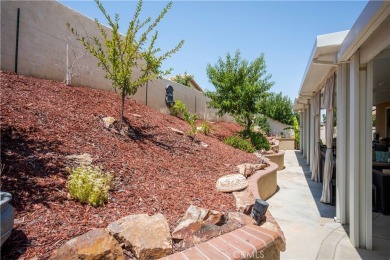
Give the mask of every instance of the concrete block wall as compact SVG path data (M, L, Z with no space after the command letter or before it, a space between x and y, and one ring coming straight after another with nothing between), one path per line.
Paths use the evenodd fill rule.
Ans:
M1 1L1 70L8 71L14 71L15 64L17 8L20 8L18 63L18 73L39 78L50 79L58 81L64 81L66 75L67 45L70 46L70 62L73 62L74 58L71 51L71 46L80 53L85 52L83 47L65 25L69 22L81 35L100 36L100 32L96 26L95 21L53 0L48 1ZM232 117L226 115L218 117L215 110L207 108L208 98L201 92L165 79L157 79L149 83L148 90L148 106L165 113L169 113L169 109L165 103L165 89L168 85L172 85L174 89L174 100L182 100L191 113L197 113L199 118L214 121L233 121ZM87 54L76 61L74 72L78 74L72 78L72 84L106 90L112 90L110 81L104 78L105 73L102 69L97 67L97 58ZM145 104L146 98L146 86L140 88L132 98ZM138 72L134 71L135 77Z
M280 136L282 132L284 136L285 137L289 138L293 137L294 133L295 132L291 129L284 129L290 127L292 127L291 126L284 124L278 121L274 120L270 118L267 118L267 120L270 126L270 134Z

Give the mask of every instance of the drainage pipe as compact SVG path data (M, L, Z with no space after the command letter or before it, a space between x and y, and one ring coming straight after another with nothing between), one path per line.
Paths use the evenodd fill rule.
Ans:
M15 58L15 69L14 67L15 73L18 73L18 53L19 37L19 29L20 13L20 8L17 8L17 20L16 37L16 41Z

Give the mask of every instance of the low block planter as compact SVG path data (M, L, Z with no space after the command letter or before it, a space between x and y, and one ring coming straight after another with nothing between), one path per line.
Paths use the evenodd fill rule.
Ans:
M272 196L277 190L277 175L278 165L274 163L271 162L269 167L268 167L264 170L258 171L254 174L248 178L249 185L249 189L252 191L255 198L261 198L262 200L266 200Z
M277 164L278 166L277 170L279 171L284 169L284 156L285 152L283 151L279 151L278 153L272 154L265 154L264 156L270 160L272 162Z
M284 150L295 150L295 139L293 138L280 138L277 140L279 144L279 149Z

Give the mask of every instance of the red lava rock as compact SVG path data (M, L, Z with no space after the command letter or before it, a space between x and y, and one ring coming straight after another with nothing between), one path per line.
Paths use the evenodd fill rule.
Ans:
M130 214L153 214L162 213L167 219L171 230L190 205L195 205L224 212L235 209L233 194L220 193L214 188L218 178L236 171L235 165L246 162L258 162L256 157L221 143L220 140L241 130L237 124L221 122L211 124L212 132L207 136L200 134L196 138L210 146L206 149L194 142L188 136L175 134L168 126L187 132L190 128L186 122L173 116L163 114L130 99L125 100L125 126L131 129L131 135L124 136L113 132L105 128L101 119L110 115L118 120L121 100L117 93L82 87L68 86L58 82L17 75L13 73L1 72L1 113L0 117L1 137L1 158L5 168L1 176L1 190L9 192L13 195L12 204L15 208L17 221L11 236L2 247L2 258L13 259L20 257L27 259L35 257L41 259L48 258L53 250L59 247L71 238L85 233L94 228L104 228L110 223ZM114 172L114 185L110 191L108 203L101 207L96 208L71 200L67 196L66 179L67 155L90 153L94 165L100 166L103 170Z

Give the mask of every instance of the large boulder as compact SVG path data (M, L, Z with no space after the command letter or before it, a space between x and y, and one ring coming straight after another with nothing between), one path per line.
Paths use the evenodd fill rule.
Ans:
M172 253L172 241L168 224L166 219L161 213L151 216L146 215L148 214L132 215L127 216L109 224L108 228L111 234L120 242L125 244L125 248L131 251L139 259L159 259Z
M235 196L236 206L236 210L245 214L249 215L251 212L255 202L255 199L252 192L250 190L246 189L247 190L237 192L233 192L234 198Z
M172 238L177 241L181 241L183 248L187 248L194 245L208 240L212 238L220 235L223 231L223 226L226 220L225 216L220 212L213 210L209 210L195 206L191 205L186 212L172 233Z
M62 245L59 249L54 251L50 258L52 259L79 260L77 259L99 260L124 259L124 255L120 245L116 239L106 230L101 228L92 230L80 236L74 238Z
M217 190L224 192L230 192L242 190L248 187L249 185L247 178L240 174L230 174L222 177L217 180L216 186Z
M176 227L172 233L172 238L179 240L185 239L189 239L193 237L195 233L202 229L202 226L209 225L220 225L224 223L224 215L220 212L213 210L208 210L197 206L191 205L187 210L185 214L181 219L179 223Z

